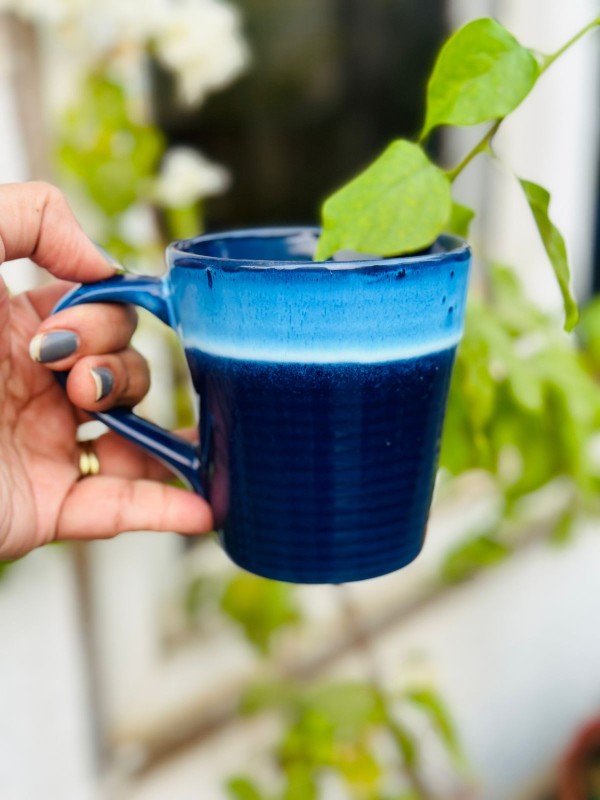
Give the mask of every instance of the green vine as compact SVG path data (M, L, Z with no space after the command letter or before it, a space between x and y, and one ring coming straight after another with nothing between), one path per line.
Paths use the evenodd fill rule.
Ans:
M600 25L600 17L593 20L553 54L544 56L524 47L501 25L493 19L483 18L469 23L452 35L440 51L428 83L425 120L418 142L399 140L393 142L373 164L326 200L322 209L322 232L315 258L323 261L342 248L392 257L429 247L443 231L466 235L468 224L463 210L456 225L456 206L451 197L451 184L480 153L492 155L492 141L501 124L522 102L548 68L587 33ZM577 306L569 288L570 272L564 239L548 215L550 196L546 190L529 181L519 179L562 294L565 307L565 328L572 331L578 320ZM487 122L493 123L483 137L455 167L445 170L430 159L422 145L432 131L441 126L469 126Z

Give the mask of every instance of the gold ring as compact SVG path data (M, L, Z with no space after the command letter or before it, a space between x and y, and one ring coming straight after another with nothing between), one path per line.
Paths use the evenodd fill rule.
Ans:
M79 464L80 479L81 479L91 476L97 476L100 472L100 463L95 448L95 442L91 440L79 442L80 451Z

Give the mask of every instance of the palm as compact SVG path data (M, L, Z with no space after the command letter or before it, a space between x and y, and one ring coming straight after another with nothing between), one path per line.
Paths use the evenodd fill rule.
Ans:
M0 467L0 552L23 552L52 540L56 537L61 508L78 475L78 455L75 434L78 422L76 412L50 372L29 358L28 345L42 321L30 303L23 297L10 302L9 324L0 329L0 448L3 457Z

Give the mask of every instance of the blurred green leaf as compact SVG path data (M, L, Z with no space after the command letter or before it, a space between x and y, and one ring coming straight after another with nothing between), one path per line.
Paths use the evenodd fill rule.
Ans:
M574 525L576 520L576 509L571 505L558 517L552 529L550 539L552 543L558 546L562 546L572 541Z
M363 172L326 200L322 210L323 232L319 240L315 260L326 260L339 249L352 249L359 252L391 256L418 250L431 244L444 229L450 216L451 207L450 184L444 172L431 162L420 146L406 140L397 140L388 146L378 159Z
M459 766L464 766L465 760L455 725L445 704L437 692L425 689L408 690L404 695L408 701L422 710L427 716L455 762Z
M502 118L516 108L532 89L539 75L539 66L533 54L525 48L501 25L493 19L483 18L468 23L451 36L440 51L428 84L426 118L422 134L423 139L434 128L441 125L467 126Z
M448 583L456 583L466 580L482 570L494 566L507 558L511 551L506 545L487 535L480 535L465 542L452 549L446 556L441 567L441 578Z
M299 761L305 763L321 765L328 765L332 763L335 731L331 721L316 708L310 707L302 711L296 720L287 730L281 743L279 750L281 762L285 765Z
M581 318L577 331L580 338L581 344L584 349L584 354L591 368L596 374L600 374L600 296L596 296L582 309Z
M93 74L86 80L76 104L64 114L57 152L59 166L65 179L75 179L78 190L84 189L90 198L107 217L114 217L124 212L137 202L150 199L151 181L165 146L164 136L156 126L135 121L129 106L129 101L123 87L101 74Z
M570 271L565 243L561 234L549 218L548 212L550 201L550 195L546 189L530 181L520 179L520 183L531 209L541 238L555 273L562 294L565 311L565 328L568 332L573 329L577 323L579 314L576 302L570 290Z
M286 768L286 785L283 794L283 800L318 800L317 787L311 769L301 763L295 763Z
M348 682L328 685L320 687L309 694L308 701L310 707L316 709L328 721L336 735L351 740L359 736L366 727L384 721L385 715L381 701L377 693L370 684L357 682Z
M376 789L382 775L382 767L368 747L363 742L353 743L346 742L342 745L338 744L334 750L333 762L332 766L340 773L355 793L357 792L362 796L368 794L372 796L372 792Z
M200 202L192 205L174 208L172 207L164 209L164 213L168 229L168 235L170 240L175 240L191 238L199 235L202 231L202 212Z
M293 586L240 572L228 584L221 602L221 608L228 616L240 625L249 641L263 653L267 653L274 634L291 625L299 622L301 616L295 599Z
M248 687L244 693L240 706L241 713L251 715L268 710L276 709L285 711L298 708L304 694L299 686L291 680L274 680L267 682L257 683Z
M446 226L446 231L457 236L465 239L468 237L470 225L475 216L475 212L471 209L454 201L452 204L450 218Z
M226 787L229 797L233 800L266 800L265 796L259 791L254 783L247 778L239 776L234 776L227 781Z

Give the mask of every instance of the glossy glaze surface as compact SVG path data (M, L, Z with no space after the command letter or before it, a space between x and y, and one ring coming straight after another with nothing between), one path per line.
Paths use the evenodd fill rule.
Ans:
M288 581L336 583L381 575L409 563L421 549L436 468L438 447L454 351L462 332L470 256L465 243L444 236L426 253L404 258L314 263L310 260L318 233L310 228L241 231L205 236L168 247L169 273L162 279L129 275L80 287L64 299L56 310L85 302L128 302L146 308L179 332L201 401L199 449L123 408L97 415L107 425L151 452L214 504L224 548L237 563L259 574Z
M434 480L441 430L454 349L413 359L374 364L310 364L245 361L187 352L194 382L200 397L205 463L209 477L207 491L217 519L224 548L237 563L250 571L287 581L317 583L357 580L392 571L412 561L421 550Z

